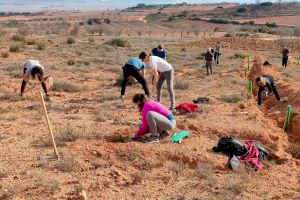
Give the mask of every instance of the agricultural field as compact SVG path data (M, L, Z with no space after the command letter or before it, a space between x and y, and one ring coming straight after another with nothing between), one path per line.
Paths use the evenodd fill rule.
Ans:
M270 34L261 35L262 40L249 30L249 36L236 35L243 25L221 25L219 31L210 23L202 21L194 24L195 31L180 28L179 22L175 21L172 28L169 23L154 24L139 15L128 12L82 12L48 13L38 16L0 18L0 148L0 199L53 200L81 200L86 192L87 199L184 199L188 200L205 199L258 199L282 199L295 200L300 198L300 134L299 94L300 78L300 66L297 60L300 55L300 41L295 36ZM180 144L170 142L168 137L154 144L146 144L128 139L139 126L140 115L131 100L134 94L142 92L141 85L134 83L127 87L125 100L120 100L120 84L122 80L122 67L130 57L136 56L142 51L148 52L161 43L167 51L167 60L174 67L176 103L189 102L203 96L210 98L209 104L199 104L200 113L176 114L177 129L171 133L181 130L189 130L193 133ZM249 167L242 165L235 172L228 167L228 156L213 152L211 148L216 145L221 137L229 135L244 140L256 140L273 151L269 161L263 161L264 169L258 172ZM52 75L54 81L50 91L51 101L45 103L56 141L60 159L56 160L46 159L53 155L52 141L48 131L39 94L41 87L37 81L27 87L24 97L19 96L24 61L28 59L38 59L45 68L45 73ZM288 102L277 102L273 94L266 100L261 108L257 107L256 85L252 93L247 90L248 81L254 81L255 77L267 73L273 75L283 96L288 98ZM206 75L202 53L218 42L223 46L220 65L213 67L213 76ZM287 70L281 68L281 45L286 45L290 51L290 58ZM286 133L283 129L286 108L290 104L293 109L291 125ZM169 106L168 93L165 87L163 92L162 105ZM245 56L250 55L249 71L245 71ZM272 62L272 67L264 67L260 64L266 60ZM147 70L147 78L150 78L150 70ZM277 36L271 40L266 40L272 36ZM157 94L152 93L153 100Z

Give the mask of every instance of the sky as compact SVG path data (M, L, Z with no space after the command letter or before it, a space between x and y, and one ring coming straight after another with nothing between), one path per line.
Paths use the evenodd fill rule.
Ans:
M128 7L137 5L138 3L155 4L179 3L183 2L192 3L207 3L222 2L227 1L225 0L0 0L0 12L33 12L47 10L54 10L58 9L71 10L77 9L82 10L92 10L115 9L123 9ZM228 0L228 1L232 2L247 3L255 2L255 0ZM265 0L261 0L262 3Z

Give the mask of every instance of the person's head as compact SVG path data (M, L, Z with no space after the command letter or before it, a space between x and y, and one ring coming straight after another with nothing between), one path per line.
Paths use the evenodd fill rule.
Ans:
M135 94L132 99L133 103L137 105L138 106L140 111L142 111L143 108L146 101L147 100L145 95L140 93L136 94Z
M146 59L147 55L145 52L141 52L139 56L139 60L140 59L143 61Z
M208 48L207 51L207 53L211 53L211 48Z
M260 86L265 86L266 84L266 83L263 77L261 76L260 76L256 78L256 83Z
M220 42L217 42L217 44L220 44Z
M42 79L43 75L43 69L40 67L34 67L31 72L31 75L34 80L36 76L41 77Z
M157 48L157 49L161 51L163 48L161 44L159 44Z

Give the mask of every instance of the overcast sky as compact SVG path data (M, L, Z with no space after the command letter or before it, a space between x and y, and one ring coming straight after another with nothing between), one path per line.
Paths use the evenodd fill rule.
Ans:
M130 6L134 6L138 4L138 3L155 4L178 3L184 2L191 3L207 3L220 2L224 2L224 0L0 0L0 12L15 11L23 12L24 11L36 11L56 9L63 9L70 10L74 9L87 10L115 9L122 9ZM231 2L248 3L252 3L256 0L228 0ZM265 0L261 0L262 3Z

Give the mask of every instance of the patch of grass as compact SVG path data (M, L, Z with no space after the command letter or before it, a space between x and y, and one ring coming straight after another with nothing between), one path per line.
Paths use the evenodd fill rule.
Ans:
M67 64L71 66L75 64L76 63L75 60L71 59L70 58L67 62Z
M62 92L66 92L73 93L81 91L81 88L75 85L65 81L55 81L52 87L52 90L55 91Z
M21 45L19 44L14 44L9 47L9 52L20 52L21 48Z
M288 151L294 158L299 159L300 159L300 144L294 143L293 144L292 143L288 149Z
M126 137L122 136L124 135L119 134L115 136L112 140L113 142L118 143L125 143L126 141Z
M62 172L74 172L79 171L80 167L79 163L72 158L67 158L69 159L63 159L59 161L55 164L55 168Z
M109 94L107 95L101 96L98 101L99 103L103 103L107 101L114 101L119 99L119 97L113 94Z
M104 43L107 45L121 47L129 47L130 45L128 41L124 39L112 39Z
M75 43L76 42L74 38L70 37L67 39L67 44L71 44L70 45Z
M235 59L245 59L246 57L246 55L239 53L235 53L234 56Z
M89 43L94 43L95 41L95 39L91 37L89 37L88 40Z
M21 96L17 94L11 94L7 93L2 96L0 96L0 99L3 100L9 101L11 102L15 102L24 100L24 97Z
M195 171L195 176L201 179L206 179L211 176L212 176L213 172L214 172L212 164L207 162L205 162L200 164L199 164L197 169Z
M175 173L177 175L179 175L185 168L186 170L186 165L181 161L177 162L171 162L170 167L169 165L169 169Z
M46 43L45 41L40 41L36 43L36 49L38 50L42 50L46 49L47 44Z
M120 152L119 155L122 160L126 160L130 162L132 162L139 158L140 157L139 152L139 150L134 148L131 148L124 152L125 151Z
M29 39L27 39L26 42L27 45L36 45L37 43L37 41L35 39L31 38Z
M40 179L37 184L37 185L42 187L48 192L52 194L53 194L57 191L59 190L59 182L57 180L46 177L42 177L44 178L40 178Z
M191 84L191 82L190 81L182 80L180 81L176 81L175 86L174 84L174 89L186 90L186 89L190 88Z
M244 100L244 96L243 96L240 94L233 94L229 95L220 95L222 96L218 99L221 101L228 103L236 103L240 101Z
M4 58L8 58L9 56L9 52L1 52L1 57Z
M146 173L143 171L138 171L140 172L133 173L131 176L132 180L132 184L137 184L143 182L144 179L145 181L146 177Z
M13 35L11 39L14 41L25 41L25 36L21 34L16 34L14 35Z
M69 125L64 129L62 131L57 138L57 143L60 144L67 142L73 142L77 140L80 136L80 133L74 129Z

